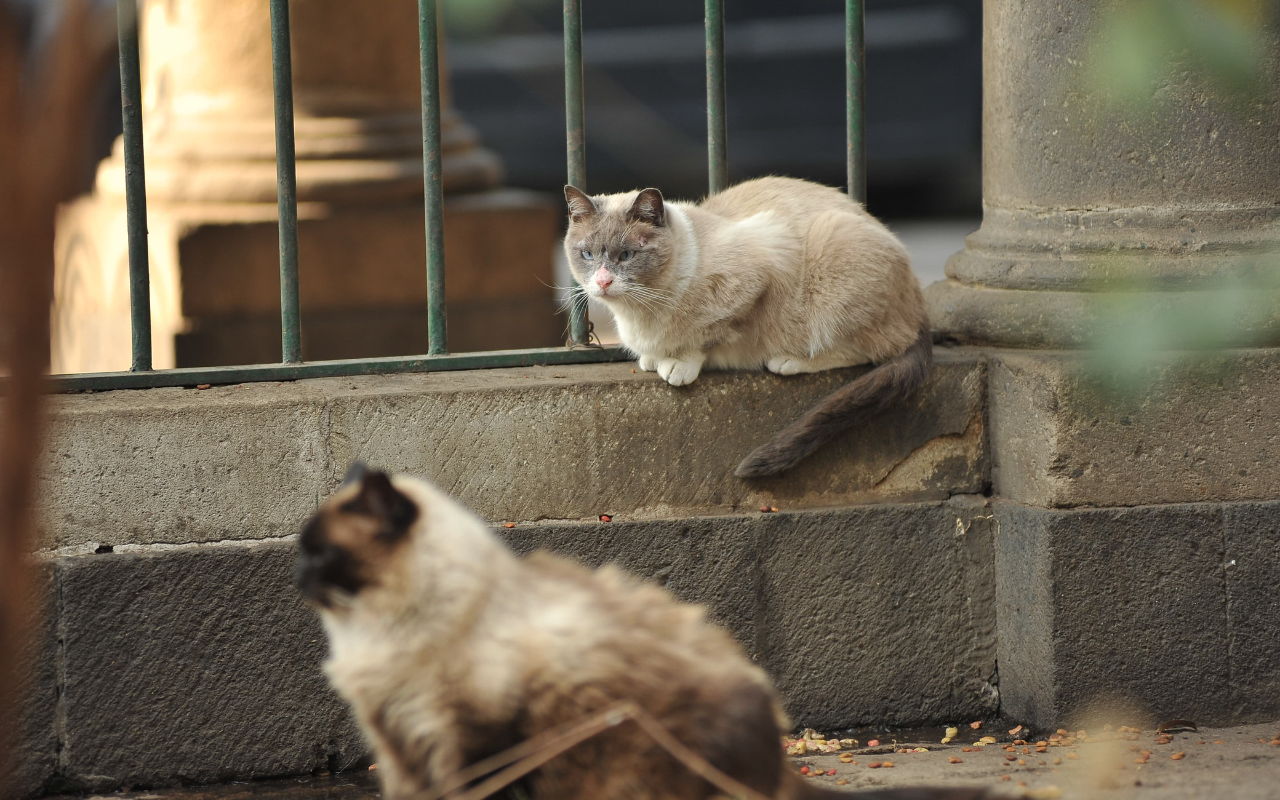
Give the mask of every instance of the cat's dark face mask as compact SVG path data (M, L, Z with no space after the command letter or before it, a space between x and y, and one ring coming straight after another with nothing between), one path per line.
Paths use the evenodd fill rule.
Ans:
M329 609L334 609L340 596L354 596L377 580L378 570L407 536L419 513L416 503L396 489L385 472L371 471L358 462L352 466L342 487L309 521L301 534L294 578L296 586L308 602Z
M672 257L672 247L663 197L658 189L647 189L640 192L626 211L603 211L594 200L569 185L565 190L570 214L570 226L566 238L566 252L575 278L590 296L606 300L625 298L630 294L643 295L653 303L652 292L643 291L662 273Z

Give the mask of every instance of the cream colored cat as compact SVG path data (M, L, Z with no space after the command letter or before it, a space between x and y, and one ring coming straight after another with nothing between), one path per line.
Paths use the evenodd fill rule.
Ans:
M786 764L779 742L785 719L768 679L727 633L706 621L700 607L678 603L668 592L609 567L594 571L541 552L519 559L481 521L436 488L407 476L370 471L357 463L343 486L319 509L300 535L296 585L321 616L331 647L325 670L336 690L348 701L374 750L384 799L420 799L447 777L508 748L627 700L646 711L672 736L727 775L768 798L784 800L974 800L988 796L982 789L904 789L845 794L803 779ZM710 800L724 795L672 757L639 727L627 724L610 729L546 763L520 781L517 795L534 800Z
M571 269L585 293L605 303L614 314L623 344L638 355L640 368L657 373L675 387L694 382L703 368L765 369L783 376L872 363L879 366L825 399L741 463L736 474L745 477L771 475L790 467L857 421L909 395L927 376L932 360L930 331L922 295L905 249L892 233L841 191L802 180L772 177L744 182L698 203L666 202L658 189L592 198L570 185L565 190L571 220L564 244Z

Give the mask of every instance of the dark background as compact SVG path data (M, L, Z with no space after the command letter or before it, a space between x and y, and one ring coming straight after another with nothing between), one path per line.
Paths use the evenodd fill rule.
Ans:
M980 207L981 0L868 0L866 7L867 134L869 205L874 214L899 218L977 216ZM706 106L702 3L690 0L583 0L588 190L596 194L656 185L672 196L698 197L706 188ZM845 184L844 3L839 0L729 0L725 3L728 148L731 181L767 174L785 174L837 185ZM565 172L561 4L552 0L460 0L447 6L455 104L491 148L505 159L509 184L559 193Z
M866 0L868 206L874 214L893 219L966 218L980 215L981 0ZM588 189L595 194L655 185L675 197L698 197L706 188L706 101L702 4L696 0L583 0ZM767 174L785 174L842 186L845 182L844 3L839 0L729 0L725 1L728 149L731 182ZM455 105L506 164L507 184L560 194L565 174L562 9L559 0L444 0ZM113 69L103 76L96 148L85 157L85 190L91 186L96 162L107 155L120 127L118 75ZM20 0L18 4L38 9L39 0Z

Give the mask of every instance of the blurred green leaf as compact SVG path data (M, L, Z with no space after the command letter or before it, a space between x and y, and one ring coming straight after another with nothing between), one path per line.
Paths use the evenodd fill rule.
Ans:
M1137 392L1148 388L1152 376L1151 365L1161 360L1157 354L1180 351L1183 361L1195 359L1197 353L1223 348L1257 346L1267 343L1280 317L1280 256L1259 256L1254 269L1215 285L1188 291L1167 291L1153 284L1138 283L1101 294L1098 320L1089 363L1094 374L1119 391Z
M446 27L450 35L462 38L471 38L492 34L502 28L511 12L558 5L557 0L443 0L443 10Z
M1101 21L1099 48L1092 63L1091 82L1095 88L1119 104L1151 102L1172 72L1190 69L1215 88L1242 99L1257 95L1264 84L1265 29L1274 19L1277 0L1129 0L1108 12Z

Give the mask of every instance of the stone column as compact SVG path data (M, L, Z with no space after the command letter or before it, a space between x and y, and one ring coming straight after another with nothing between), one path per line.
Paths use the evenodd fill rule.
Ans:
M1088 343L1098 318L1098 292L1116 288L1153 290L1152 303L1201 302L1195 293L1254 267L1251 257L1280 243L1280 106L1274 101L1280 88L1280 61L1271 50L1263 102L1243 104L1206 83L1203 70L1189 64L1159 86L1149 107L1117 108L1102 97L1090 72L1106 42L1099 22L1126 0L1074 0L1065 3L986 1L984 8L984 222L947 266L948 281L930 287L927 294L934 326L961 341L1019 347L1078 347ZM1280 316L1266 314L1244 326L1249 341L1280 344Z
M279 360L273 100L269 18L266 0L145 0L142 11L142 58L156 366ZM304 357L309 359L425 352L425 276L417 7L414 0L293 0L291 4L296 128ZM458 313L450 322L454 350L527 345L531 325L540 344L556 343L559 325L551 310L551 253L559 224L555 200L495 188L502 174L498 158L480 147L474 132L449 105L446 85L442 130L446 216L449 299ZM123 247L123 164L120 143L99 169L95 194L66 209L60 224L55 322L55 369L63 372L128 368L127 262ZM518 343L505 343L497 316L524 323ZM497 270L482 282L476 274Z
M996 548L999 687L1002 714L1040 727L1107 723L1145 726L1174 716L1218 723L1273 717L1280 712L1280 612L1272 588L1280 562L1280 419L1274 412L1280 386L1279 307L1263 302L1245 306L1222 349L1199 353L1192 370L1183 352L1153 353L1143 367L1155 380L1129 395L1094 379L1086 349L1100 326L1116 323L1116 289L1137 314L1162 309L1178 314L1210 302L1224 283L1250 279L1280 243L1280 43L1273 29L1264 36L1265 72L1260 100L1239 103L1207 83L1204 70L1187 63L1153 88L1151 101L1117 109L1090 78L1105 40L1099 21L1131 0L987 0L984 7L984 222L946 266L948 278L926 290L933 324L955 343L980 345L989 365L988 410ZM1157 346L1192 347L1196 338L1174 329Z

